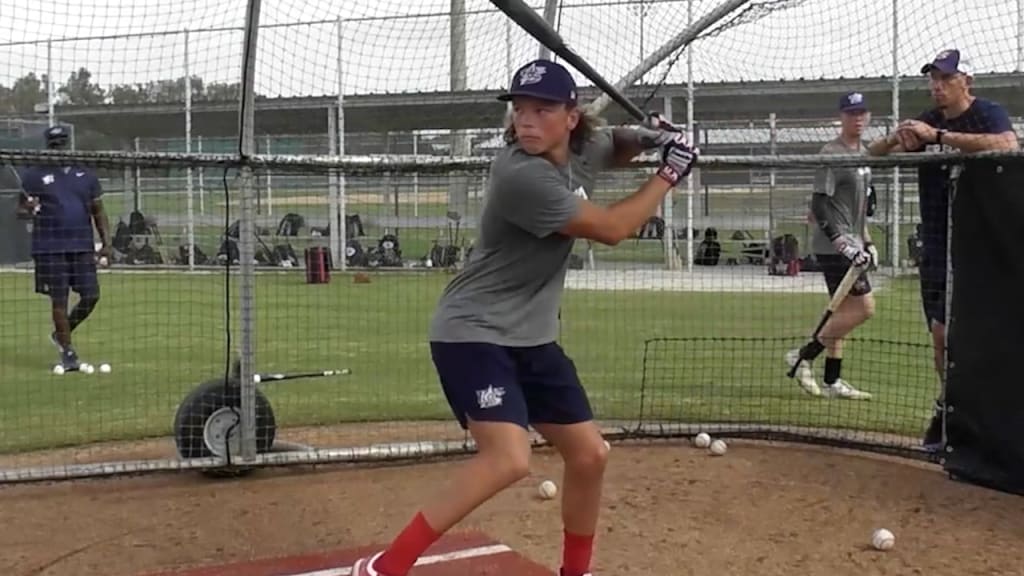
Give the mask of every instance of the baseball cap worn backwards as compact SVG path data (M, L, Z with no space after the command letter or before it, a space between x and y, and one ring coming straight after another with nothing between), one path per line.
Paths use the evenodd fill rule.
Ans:
M867 111L868 109L866 100L863 94L859 92L851 92L841 96L839 100L839 110L843 112L854 112Z
M499 96L498 100L507 101L517 96L527 96L557 102L572 104L577 103L577 89L575 81L567 69L561 65L552 61L544 59L537 59L523 66L515 73L512 79L512 85L506 93Z
M973 74L969 61L964 56L959 49L947 49L942 51L936 56L934 60L924 65L921 70L921 74L928 74L934 69L946 74L954 74L958 73L970 76Z

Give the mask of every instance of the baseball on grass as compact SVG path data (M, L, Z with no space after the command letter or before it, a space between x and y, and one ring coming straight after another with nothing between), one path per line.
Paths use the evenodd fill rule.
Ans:
M94 373L95 369L91 364L86 363L82 363L79 368L81 372L85 373L86 374L90 374Z
M722 439L717 439L710 443L710 453L716 456L720 456L725 454L727 450L727 444Z
M711 443L711 438L708 433L701 432L695 436L694 441L694 445L699 448L707 448Z
M255 374L254 373L253 378L254 383L258 384L261 382L261 378L260 374Z
M540 496L545 499L550 499L554 498L557 493L557 487L555 483L549 480L545 480L540 484L539 489Z
M66 372L63 366L59 364L55 365L54 365L52 370L53 374L58 375L62 375Z
M882 528L883 529L878 529L873 533L872 542L875 549L885 551L893 548L895 541L895 536L889 530Z
M111 372L111 367L108 363L103 363L99 365L99 371L102 373L107 374Z

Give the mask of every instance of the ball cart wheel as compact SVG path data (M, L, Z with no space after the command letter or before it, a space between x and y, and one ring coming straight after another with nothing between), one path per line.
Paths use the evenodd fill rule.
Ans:
M176 413L173 426L178 454L182 459L236 456L240 450L240 388L237 380L228 380L226 386L223 377L202 383L189 393L181 403ZM256 412L256 444L258 453L270 452L276 434L276 423L272 408L267 397L257 388L255 392ZM212 476L235 476L251 471L233 467L222 470L207 470L203 473Z

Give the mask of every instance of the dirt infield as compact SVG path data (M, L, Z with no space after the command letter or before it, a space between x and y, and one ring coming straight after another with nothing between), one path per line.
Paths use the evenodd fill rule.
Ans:
M733 442L727 456L716 458L679 442L616 444L611 453L604 510L595 559L595 575L810 575L983 574L990 576L1020 574L1020 543L1024 541L1024 499L949 480L935 467L886 458L806 447ZM242 480L214 481L189 473L68 483L13 486L0 489L0 574L16 576L96 575L119 576L302 553L388 540L425 496L448 477L458 461L382 467L333 466L264 470ZM555 567L559 558L560 531L558 502L538 500L535 488L543 478L559 479L560 465L556 454L545 448L534 455L534 474L473 514L460 528L482 530L541 563ZM892 530L898 539L894 550L880 553L870 548L870 533L879 526Z

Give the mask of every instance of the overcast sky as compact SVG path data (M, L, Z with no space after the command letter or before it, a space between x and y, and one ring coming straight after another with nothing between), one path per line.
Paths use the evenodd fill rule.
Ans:
M0 83L8 85L28 71L47 72L47 39L61 40L53 43L53 75L63 81L75 68L88 67L101 85L179 77L185 72L185 36L179 32L190 27L189 71L207 81L238 82L243 38L240 30L209 32L202 29L242 27L247 2L235 0L0 0ZM327 23L260 29L257 91L272 96L337 94L339 51L336 18L343 17L341 49L342 80L345 93L432 91L449 88L449 0L262 0L262 25L322 20ZM892 0L752 0L749 4L788 7L694 44L694 81L757 80L890 75L892 68ZM967 51L978 71L1011 71L1020 66L1020 0L899 0L899 67L902 74L913 74L943 47L957 46ZM687 25L688 0L646 0L646 14L641 18L638 0L562 0L558 27L571 46L609 79L617 79ZM468 76L470 88L500 88L508 83L507 58L513 67L537 55L537 43L513 25L506 43L506 18L486 0L465 0L467 12ZM713 9L721 0L693 0L694 20ZM686 57L681 58L668 77L670 82L686 82ZM85 37L105 37L91 40L67 40ZM660 67L649 78L660 78ZM112 38L124 34L148 36Z

